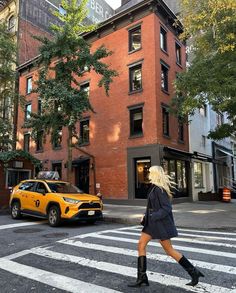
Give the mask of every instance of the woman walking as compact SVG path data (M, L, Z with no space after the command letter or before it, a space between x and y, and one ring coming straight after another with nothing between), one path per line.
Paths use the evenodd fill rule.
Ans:
M178 235L174 222L170 200L171 198L171 193L170 188L174 183L170 181L170 177L164 173L163 167L158 166L152 166L149 170L149 179L152 184L148 196L146 212L141 222L144 226L138 244L138 250L137 279L135 283L128 284L129 287L139 287L143 285L149 286L148 278L146 272L147 265L146 256L146 247L149 241L153 239L158 239L166 254L173 258L187 271L191 278L191 281L187 285L193 286L198 285L199 277L205 277L200 271L191 264L187 258L172 247L171 238L179 236Z

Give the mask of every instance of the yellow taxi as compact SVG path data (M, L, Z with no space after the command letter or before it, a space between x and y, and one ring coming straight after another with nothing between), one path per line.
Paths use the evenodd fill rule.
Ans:
M14 188L11 194L9 203L12 219L19 219L23 215L28 215L40 218L48 219L49 225L53 227L58 226L63 219L72 219L80 221L85 221L89 223L92 223L103 218L102 209L103 211L103 204L101 198L96 196L84 193L75 186L65 181L36 179L29 179L21 182L16 186Z

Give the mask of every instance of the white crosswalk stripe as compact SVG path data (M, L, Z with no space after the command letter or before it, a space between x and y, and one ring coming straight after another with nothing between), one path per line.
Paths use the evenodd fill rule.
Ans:
M125 291L117 287L113 287L112 281L105 283L96 283L96 279L92 283L86 280L82 280L61 274L55 273L49 268L52 261L59 261L62 266L68 265L82 266L84 270L96 270L98 275L103 273L126 277L127 279L136 277L137 273L136 267L131 266L131 260L136 262L137 252L135 248L140 235L141 227L139 226L126 227L105 230L97 232L88 233L57 241L53 246L47 247L38 247L22 251L0 258L0 270L4 270L13 274L27 278L67 292L94 292L98 293L123 292L129 292L128 287ZM186 251L192 256L188 259L205 273L206 277L201 279L199 283L196 287L190 287L185 285L189 280L174 274L172 269L179 265L170 257L165 255L160 245L157 241L151 241L148 248L152 249L158 247L157 253L147 252L148 264L152 262L161 262L166 265L158 265L158 273L154 266L150 266L153 270L148 270L147 274L152 286L156 286L158 292L159 285L171 288L173 293L175 289L181 292L236 293L235 285L236 265L232 265L236 257L235 251L236 246L228 241L236 242L236 233L230 233L231 237L227 237L228 233L209 231L203 231L191 229L177 229L183 231L182 236L175 239L173 239L174 247L180 251ZM33 266L19 263L18 258L23 259L28 257L33 258L41 257L48 263L47 269L37 268L38 262L33 263ZM220 282L216 276L218 274L225 275L231 283ZM162 267L173 266L169 273L162 273ZM127 263L123 262L119 263L119 256L125 256ZM176 245L178 241L182 242L184 245ZM206 254L210 262L205 261ZM225 261L220 265L220 259ZM108 257L103 257L105 253ZM183 271L183 276L187 275ZM117 264L115 261L117 256ZM80 271L78 268L78 276ZM208 245L206 250L205 245Z

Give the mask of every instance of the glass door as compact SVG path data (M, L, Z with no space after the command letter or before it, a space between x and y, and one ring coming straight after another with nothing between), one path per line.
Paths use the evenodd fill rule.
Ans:
M151 166L151 159L149 158L138 158L140 159L135 159L135 198L144 199L148 198L147 197L148 190L150 186L149 179L148 180L149 169Z

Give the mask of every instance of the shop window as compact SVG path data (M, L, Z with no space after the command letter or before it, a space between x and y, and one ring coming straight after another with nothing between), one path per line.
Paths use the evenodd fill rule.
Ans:
M31 117L32 107L31 103L29 103L25 105L25 121L29 120Z
M162 119L163 135L165 136L169 136L169 112L167 108L166 107L162 107Z
M203 168L202 163L198 162L195 162L194 165L194 187L197 188L203 188Z
M141 106L140 108L132 109L130 109L130 136L139 136L143 134L143 129L142 125L143 121L143 109Z
M164 159L163 164L164 169L171 178L171 181L175 183L175 185L172 189L173 196L176 198L181 197L187 197L188 195L187 176L186 162L182 160L170 159Z
M32 77L28 77L30 78L27 78L26 93L26 94L30 94L32 90Z
M129 88L130 92L135 92L133 91L141 90L142 88L142 64L139 64L135 66L129 68L130 90Z
M88 119L86 120L80 121L80 144L89 144L89 121Z
M27 133L25 134L24 135L24 151L29 152L30 142L30 135L31 134Z
M129 52L131 52L137 50L141 48L141 26L139 26L130 30L129 31Z
M160 47L163 51L167 52L167 32L162 26L160 29Z
M27 170L20 170L8 169L7 172L7 187L13 187L20 183L23 180L29 179L31 176L31 171ZM28 182L23 186L21 185L20 189L26 188L32 188L34 182ZM25 190L27 189L23 189Z

